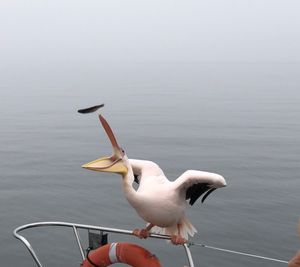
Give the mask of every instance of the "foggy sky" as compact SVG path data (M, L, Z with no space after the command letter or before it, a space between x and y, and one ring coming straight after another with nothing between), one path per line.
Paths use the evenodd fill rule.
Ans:
M159 0L144 1L138 0L110 0L84 1L64 0L56 1L28 0L24 1L2 0L0 4L0 54L2 67L26 66L27 67L51 64L91 64L98 61L107 62L169 62L234 61L241 62L245 61L256 62L264 61L291 62L300 61L300 1L279 0L207 0L203 1L199 0L182 1Z

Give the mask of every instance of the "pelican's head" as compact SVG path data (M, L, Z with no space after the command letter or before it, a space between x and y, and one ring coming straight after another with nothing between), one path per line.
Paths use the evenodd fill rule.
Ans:
M102 172L107 172L116 173L122 175L123 177L127 174L128 170L128 159L123 149L119 146L113 133L109 125L102 115L99 115L99 118L102 125L105 131L109 138L113 148L113 155L109 157L103 157L82 165L82 167L91 170Z

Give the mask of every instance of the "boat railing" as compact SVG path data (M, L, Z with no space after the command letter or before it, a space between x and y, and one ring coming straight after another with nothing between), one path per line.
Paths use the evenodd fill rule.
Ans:
M18 227L14 230L14 236L22 242L26 247L30 253L38 267L43 267L43 266L36 253L29 241L22 235L20 233L25 230L39 227L43 227L56 226L63 227L72 228L75 236L76 242L78 246L80 255L83 261L86 259L85 249L82 244L81 238L78 229L84 229L88 231L100 231L102 234L113 233L125 235L133 235L132 231L128 230L98 226L90 225L80 224L65 222L37 222L23 225ZM188 244L184 244L183 247L188 261L189 267L194 267L192 256ZM151 233L149 237L150 238L160 239L165 240L170 240L170 236L166 235L156 234Z

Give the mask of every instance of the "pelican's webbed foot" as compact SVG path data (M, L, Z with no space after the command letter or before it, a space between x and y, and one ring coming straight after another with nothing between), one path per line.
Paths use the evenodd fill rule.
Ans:
M150 235L150 231L146 229L134 229L133 231L133 235L134 235L142 239L145 239L149 237Z
M187 240L179 235L171 235L171 243L175 245L182 245L186 243L187 241Z
M133 235L134 235L142 239L145 239L149 237L150 235L150 231L154 226L155 225L150 223L145 229L134 229L133 231Z

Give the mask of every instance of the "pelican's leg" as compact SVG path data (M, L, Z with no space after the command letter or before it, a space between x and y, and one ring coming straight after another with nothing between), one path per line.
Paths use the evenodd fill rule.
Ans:
M180 224L178 224L177 227L178 231L178 235L171 235L171 240L172 244L177 245L182 245L187 242L187 240L181 236L180 231Z
M134 235L142 239L145 239L150 236L150 231L154 226L155 225L150 223L145 229L134 229L133 231L133 235Z

